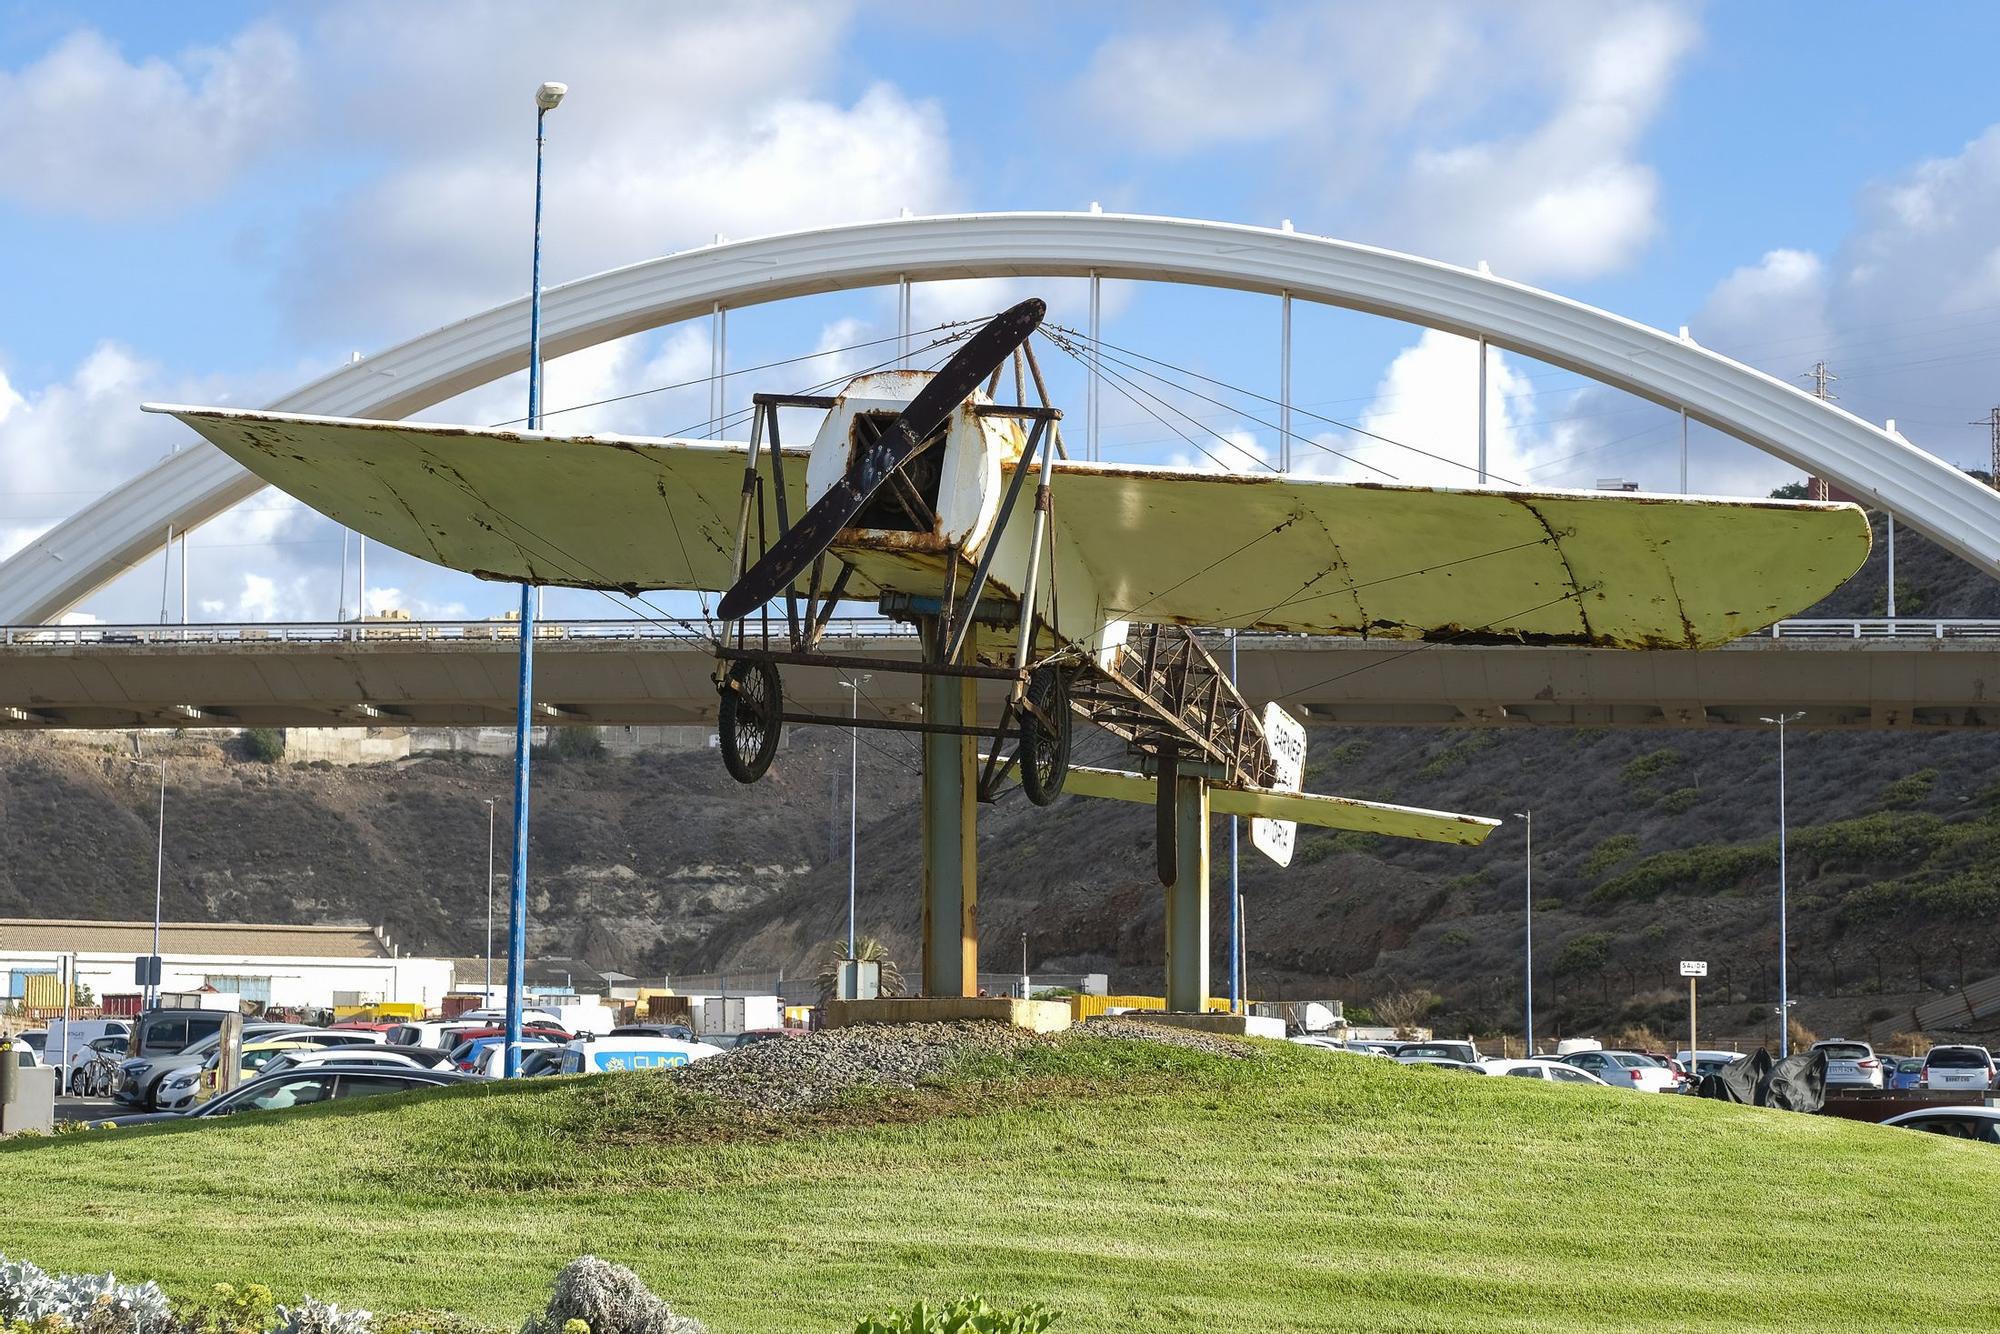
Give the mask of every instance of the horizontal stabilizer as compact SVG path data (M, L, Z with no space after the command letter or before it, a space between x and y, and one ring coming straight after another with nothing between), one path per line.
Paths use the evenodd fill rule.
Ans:
M1480 845L1501 822L1491 818L1364 801L1351 798L1210 785L1210 809L1215 814L1280 819L1327 828L1470 846ZM1071 765L1064 786L1065 793L1151 805L1157 800L1154 778L1134 772Z

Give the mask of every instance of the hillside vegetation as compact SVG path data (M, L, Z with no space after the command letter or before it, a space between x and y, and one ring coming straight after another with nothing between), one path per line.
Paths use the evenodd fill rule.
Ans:
M1982 1227L2000 1187L2000 1157L1989 1147L1860 1124L1679 1098L1460 1075L1279 1044L1253 1044L1249 1056L1083 1034L977 1050L913 1086L858 1090L809 1114L766 1115L655 1074L544 1081L254 1115L206 1126L113 1131L0 1147L0 1251L54 1268L156 1278L182 1296L220 1279L269 1281L283 1301L304 1292L381 1312L440 1306L500 1326L537 1307L559 1265L583 1250L632 1266L653 1290L718 1333L849 1329L857 1313L975 1290L1006 1306L1040 1300L1065 1311L1059 1334L1096 1331L1587 1328L1733 1326L1875 1327L1887 1309L1904 1327L1989 1325L2000 1296Z

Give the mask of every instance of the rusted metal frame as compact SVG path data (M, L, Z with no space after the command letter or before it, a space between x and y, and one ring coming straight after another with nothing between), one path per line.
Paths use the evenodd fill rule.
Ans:
M998 786L1018 763L1020 756L1019 745L1003 763L1000 758L1004 742L1015 716L1015 711L1011 699L1004 707L999 723L999 737L989 750L977 784L976 795L981 802L990 803L997 799Z
M757 521L760 558L769 545L766 524L767 507L765 497L766 488L765 479L760 475L758 484ZM768 602L759 607L762 649L767 653L770 649L770 616Z
M1023 347L1029 369L1044 408L1051 407L1051 400L1030 339ZM1065 460L1069 457L1058 425L1053 438L1056 455Z
M736 539L732 564L734 576L739 578L746 566L749 525L752 506L758 496L761 483L757 469L757 454L761 445L764 408L760 406L753 411L752 434L740 498ZM726 644L734 631L740 636L740 623L724 621L718 629L717 644ZM715 677L719 686L725 671L719 658Z
M1205 734L1190 727L1180 712L1111 671L1110 676L1113 681L1131 694L1132 701L1142 707L1163 730L1174 738L1192 743L1218 763L1230 764L1232 758L1215 745Z
M804 639L794 643L793 648L810 648L813 636L813 628L818 619L819 605L818 599L824 570L825 557L823 553L814 559L810 574L803 621Z
M842 597L854 571L854 566L842 560L840 573L836 577L816 618L811 623L805 649L809 651L816 647L824 633L836 608Z
M989 727L838 715L826 715L786 711L781 716L781 722L802 725L826 725L844 729L852 727L867 729L940 735L967 736L998 739L999 735L996 729Z
M1051 482L1054 454L1052 449L1042 447L1032 533L1028 550L1028 563L1020 598L1022 608L1017 635L1016 671L1017 677L1012 694L1017 702L1024 701L1029 660L1033 653L1037 636L1037 597L1042 548L1049 529L1052 500ZM1040 444L1046 424L1037 420L1030 444ZM1029 455L1025 454L1017 473L1029 467Z
M775 405L770 410L770 416L768 440L775 506L781 535L791 528L784 476L778 414ZM786 587L787 618L790 641L796 646L800 641L800 629L798 600L792 581L788 581Z
M1063 415L1061 410L1046 406L1038 408L1023 405L983 404L970 407L971 415L983 418L1005 418L1027 420L1059 421Z
M1011 669L973 664L946 663L815 652L723 648L720 655L730 660L745 659L770 662L774 664L824 668L837 671L860 670L922 675L966 677L997 680L1011 680L1014 674ZM845 727L847 719L843 717L838 721Z
M940 611L936 622L942 628L950 627L954 622L957 604L957 584L959 568L962 562L962 554L956 544L952 544L947 556L943 587L939 602Z
M937 527L937 518L904 470L908 461L890 473L888 481L895 499L919 532L931 531Z
M947 662L955 661L978 611L979 601L985 586L1006 525L1016 505L1028 471L1041 444L1047 423L1038 419L1031 429L1021 460L1017 464L991 533L987 538L968 590L964 614L959 624L950 627L942 659ZM1032 621L1032 573L1034 562L1031 554L1028 590L1022 600L1021 624L1025 625Z
M774 409L783 406L831 410L838 405L839 399L834 396L797 394L763 393L752 394L753 404Z

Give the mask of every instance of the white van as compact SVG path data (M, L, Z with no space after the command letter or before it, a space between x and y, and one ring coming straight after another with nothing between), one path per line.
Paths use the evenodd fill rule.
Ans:
M561 1070L565 1074L617 1072L675 1067L722 1054L722 1049L706 1043L654 1037L584 1037L566 1043Z

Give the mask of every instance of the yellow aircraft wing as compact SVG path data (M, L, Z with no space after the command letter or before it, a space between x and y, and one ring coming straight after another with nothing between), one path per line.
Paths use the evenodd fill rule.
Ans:
M627 591L729 587L747 447L740 443L647 439L613 435L577 436L221 409L146 406L176 416L258 476L348 527L412 555L489 579ZM785 450L789 514L803 512L808 451ZM769 493L768 459L760 453L759 468Z
M1451 490L1065 461L1054 466L1053 519L1076 544L1109 614L1136 621L1457 642L1506 641L1636 648L1697 648L1728 641L1813 605L1856 571L1871 548L1868 522L1855 505L1551 491Z
M1213 814L1272 818L1334 829L1369 832L1392 837L1477 846L1502 822L1495 819L1330 796L1212 785L1209 789L1210 807ZM1068 770L1063 791L1076 795L1146 804L1156 801L1156 780L1140 773L1072 765Z
M1107 617L1136 621L1460 642L1501 641L1636 648L1698 648L1727 641L1811 606L1855 572L1870 550L1869 524L1857 506L1556 491L1451 490L1063 461L1055 466L1052 515L1081 570L1057 558L1053 583L1088 582ZM745 451L742 444L538 433L231 410L165 407L254 473L349 527L424 559L486 578L626 590L728 588ZM786 450L790 515L804 513L807 450Z

